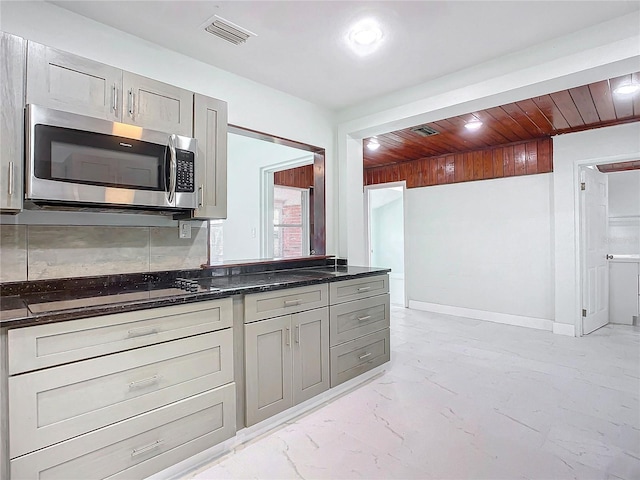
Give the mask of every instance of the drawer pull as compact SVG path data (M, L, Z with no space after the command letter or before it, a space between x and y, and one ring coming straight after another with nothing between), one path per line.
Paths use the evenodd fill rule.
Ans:
M356 290L359 292L364 292L369 290L373 287L370 286L366 286L368 287L360 287Z
M131 455L132 458L150 451L159 447L163 445L164 444L164 440L160 439L148 445L132 450Z
M295 342L299 344L300 342L300 327L301 326L297 325L295 327Z
M132 382L129 383L129 389L132 390L143 388L159 383L161 376L159 375L154 375L154 376L144 379Z
M284 305L285 307L290 306L300 305L302 302L302 300L298 299L294 300L286 300L284 301Z
M371 352L369 353L367 353L359 356L358 359L361 360L362 360L370 356L371 356Z
M116 84L115 82L112 86L112 110L115 112L117 112L117 89Z
M371 317L371 315L365 315L367 316L359 317L358 316L358 321L365 321L370 319Z
M291 328L287 327L284 329L286 330L285 337L285 343L288 347L290 345L291 341L290 329Z
M138 328L132 329L128 331L128 337L131 338L150 335L157 334L158 332L158 328L156 327L142 327Z
M128 111L129 115L133 118L134 114L134 97L133 90L130 89L128 92Z

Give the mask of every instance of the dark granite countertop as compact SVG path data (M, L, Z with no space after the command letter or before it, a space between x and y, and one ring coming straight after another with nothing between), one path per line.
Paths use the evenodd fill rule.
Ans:
M99 315L110 314L221 298L237 295L344 280L387 273L390 269L339 265L318 266L226 275L204 270L162 272L154 274L136 274L108 277L76 278L52 281L24 282L2 286L0 301L0 327L14 328L69 320Z

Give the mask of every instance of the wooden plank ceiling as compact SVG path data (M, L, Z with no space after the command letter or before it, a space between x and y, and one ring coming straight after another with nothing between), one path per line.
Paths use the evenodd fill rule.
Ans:
M618 163L605 164L601 165L596 165L600 172L607 173L634 170L640 169L640 160L636 160L638 161L633 161Z
M640 94L630 95L616 95L612 91L620 85L640 81L640 72L630 74L574 88L426 124L439 134L426 137L414 132L413 127L376 136L380 146L375 152L365 147L371 138L364 139L364 169L457 153L484 149L496 146L542 138L560 134L640 120ZM468 130L463 126L474 119L483 122L482 128L474 131Z

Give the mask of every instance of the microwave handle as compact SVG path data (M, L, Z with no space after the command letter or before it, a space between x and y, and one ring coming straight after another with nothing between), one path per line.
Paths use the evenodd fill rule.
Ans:
M168 146L170 153L169 170L170 168L169 184L167 194L169 204L174 204L176 190L177 168L177 160L175 142L175 135L169 135Z

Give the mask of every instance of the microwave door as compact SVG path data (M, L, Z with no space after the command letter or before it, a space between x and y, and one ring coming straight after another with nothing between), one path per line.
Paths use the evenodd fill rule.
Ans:
M165 178L168 177L167 186L167 201L171 207L176 205L176 193L177 171L176 137L176 135L169 135L167 146L168 155L166 158L166 173Z

